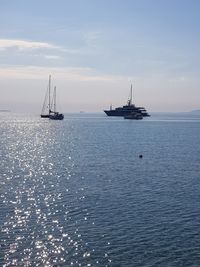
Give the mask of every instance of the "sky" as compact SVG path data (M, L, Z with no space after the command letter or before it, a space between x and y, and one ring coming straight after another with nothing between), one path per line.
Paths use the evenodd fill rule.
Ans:
M53 0L0 0L0 109L9 109L15 112L29 112L40 113L48 83L48 75L52 74L52 86L57 85L57 95L58 103L62 112L101 112L111 106L116 107L125 104L128 98L131 84L133 84L133 98L136 105L143 106L150 112L179 112L200 109L200 16L200 0L194 0Z

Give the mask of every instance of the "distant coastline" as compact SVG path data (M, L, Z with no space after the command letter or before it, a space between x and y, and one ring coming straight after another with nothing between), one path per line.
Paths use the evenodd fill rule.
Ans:
M196 110L192 110L191 113L193 113L200 114L200 109Z
M5 109L1 109L0 112L10 112L10 110Z

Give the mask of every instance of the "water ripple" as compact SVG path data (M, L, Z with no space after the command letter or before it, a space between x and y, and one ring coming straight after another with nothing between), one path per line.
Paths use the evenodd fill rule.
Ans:
M196 145L200 140L200 126L195 122L187 122L172 123L164 121L133 122L129 123L119 119L108 122L107 118L90 117L82 118L67 117L63 122L42 121L36 117L12 116L8 118L1 117L0 160L0 266L145 266L200 266L199 222L200 202L199 162L200 148ZM142 160L137 157L141 153L145 154Z

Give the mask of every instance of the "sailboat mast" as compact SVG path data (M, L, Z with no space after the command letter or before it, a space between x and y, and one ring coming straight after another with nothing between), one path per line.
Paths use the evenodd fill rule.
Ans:
M54 88L54 114L56 111L56 85Z
M51 98L51 75L49 75L49 115L51 112L51 102L50 104Z

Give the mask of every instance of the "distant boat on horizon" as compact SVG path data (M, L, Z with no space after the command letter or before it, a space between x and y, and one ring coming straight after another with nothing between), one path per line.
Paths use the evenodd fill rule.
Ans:
M148 117L150 116L144 107L136 107L132 102L132 85L131 83L130 96L130 97L127 102L127 105L121 106L123 107L118 107L114 109L112 109L112 105L111 105L109 110L104 110L107 116L120 116L124 117L128 115L135 114L141 115L143 117ZM132 116L132 120L133 119L140 116L134 116Z
M62 120L64 119L64 115L63 114L58 112L57 110L56 103L56 85L54 88L53 96L51 100L51 75L49 75L49 81L45 97L43 105L41 114L41 118L48 118L54 120Z

